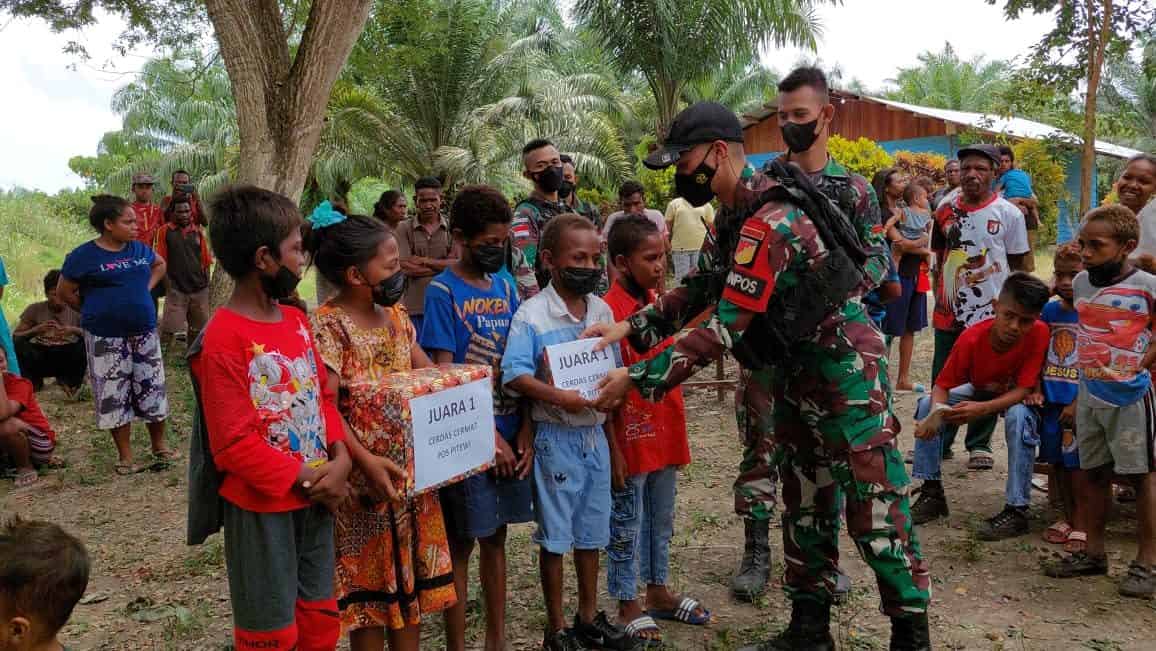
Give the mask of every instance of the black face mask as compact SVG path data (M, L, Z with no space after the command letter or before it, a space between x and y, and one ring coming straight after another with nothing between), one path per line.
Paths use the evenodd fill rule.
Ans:
M292 296L301 279L300 277L289 270L286 266L282 265L275 274L271 276L262 274L259 277L262 288L266 295L272 300L277 301L288 298Z
M815 120L807 123L801 123L788 122L781 127L782 136L789 151L797 153L808 151L818 138L817 129L819 121L817 117Z
M506 252L504 246L484 245L480 245L470 248L472 258L477 268L485 273L495 273L501 270L505 262L505 256Z
M716 194L711 188L711 182L717 171L707 166L705 160L690 174L675 174L674 181L676 193L694 207L700 207L710 202Z
M569 181L564 180L558 189L558 195L560 199L568 199L575 190L576 188L575 184Z
M534 180L539 189L546 194L550 194L559 191L564 181L563 167L559 165L547 168L534 175Z
M558 281L565 289L575 294L586 295L591 293L596 289L601 276L601 270L597 268L566 267L559 270Z
M1086 267L1089 276L1089 280L1095 287L1105 287L1111 285L1122 274L1124 261L1112 261L1093 267Z
M403 296L406 290L407 282L407 278L403 272L399 271L397 273L383 280L372 288L372 299L375 304L384 307L391 307L397 303Z

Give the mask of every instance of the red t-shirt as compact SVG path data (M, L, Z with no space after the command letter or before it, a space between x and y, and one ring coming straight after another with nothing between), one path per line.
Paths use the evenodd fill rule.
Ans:
M687 436L684 401L681 390L677 388L667 393L658 403L648 402L634 388L629 392L622 406L613 413L613 421L616 439L626 462L628 476L655 471L670 465L683 466L691 461ZM645 306L615 281L603 299L612 309L616 320L623 320ZM666 347L669 341L655 347L647 355L640 355L627 343L621 344L623 362L627 365L650 358ZM654 296L652 291L647 299L653 302Z
M344 439L344 431L333 393L325 390L327 375L305 314L295 308L282 307L283 319L277 323L256 322L225 308L219 308L205 329L201 351L190 359L190 368L200 390L201 403L215 465L223 474L220 495L236 506L254 512L283 512L308 507L309 499L293 488L302 463L319 464L328 460L328 445Z
M996 320L988 318L967 329L959 336L944 367L936 379L936 386L948 390L970 383L977 389L994 393L1003 393L1014 387L1033 388L1038 382L1049 342L1050 332L1046 323L1038 320L1013 348L1003 353L997 353L990 344L990 332Z
M29 380L5 371L3 375L4 386L9 400L14 400L24 408L15 416L32 427L37 429L55 443L56 435L40 407L35 396L33 383Z
M150 203L139 203L135 202L131 205L138 219L138 234L136 239L147 246L153 247L156 232L164 222L164 214L161 207Z

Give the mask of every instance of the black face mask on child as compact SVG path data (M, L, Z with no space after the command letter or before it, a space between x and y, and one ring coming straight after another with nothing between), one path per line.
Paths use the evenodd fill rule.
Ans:
M288 298L292 296L301 279L283 264L274 275L270 275L261 274L259 277L262 288L266 295L273 300L277 301Z
M1123 270L1124 261L1115 261L1107 262L1097 266L1093 266L1086 267L1089 276L1089 280L1095 287L1105 287L1111 285L1121 274Z
M501 270L505 262L505 247L494 245L480 245L470 248L472 257L478 269L485 273L495 273Z
M403 272L399 271L393 275L383 280L372 288L372 299L375 304L384 307L391 307L401 300L406 290L407 284L407 278Z
M601 270L597 268L566 267L560 269L558 281L565 288L574 294L585 295L592 293L596 289L601 276Z

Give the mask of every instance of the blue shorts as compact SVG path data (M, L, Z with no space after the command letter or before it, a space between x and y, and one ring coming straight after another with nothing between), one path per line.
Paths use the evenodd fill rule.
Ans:
M534 516L538 526L533 540L546 551L555 554L563 554L573 549L598 550L605 548L610 543L611 487L609 447L602 426L578 427L536 421L534 469L532 474Z
M1080 469L1077 441L1075 435L1071 436L1069 441L1065 441L1063 433L1064 428L1060 422L1060 416L1065 406L1053 403L1046 403L1037 410L1040 416L1040 444L1038 458L1039 462L1062 466L1067 469Z
M901 336L907 334L913 334L927 327L928 323L927 314L927 293L915 291L918 281L918 277L901 277L900 282L902 289L901 297L887 305L882 328L884 334L892 336Z
M458 540L481 539L491 537L504 525L533 521L531 482L529 478L520 480L494 477L492 471L472 476L459 483L443 487L439 493L447 535Z

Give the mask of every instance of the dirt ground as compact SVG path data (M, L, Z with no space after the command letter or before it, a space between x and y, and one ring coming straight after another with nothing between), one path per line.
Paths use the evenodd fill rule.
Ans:
M0 512L56 521L85 540L96 563L88 592L62 637L71 649L228 649L230 645L230 612L220 539L192 548L184 546L186 481L183 467L125 478L112 475L114 453L108 434L92 430L91 402L70 403L52 386L40 395L45 411L58 428L61 452L71 466L47 478L43 487L29 494L6 494L12 483L0 482ZM1134 553L1134 511L1130 505L1118 507L1109 532L1112 576L1060 582L1040 576L1037 562L1058 550L1040 539L1041 532L1054 518L1044 494L1034 496L1032 534L1000 543L980 543L971 534L977 522L1001 509L1006 467L1001 427L996 433L996 470L983 473L966 472L962 454L945 464L945 480L952 502L952 517L918 530L933 573L934 599L931 612L934 646L939 649L1092 649L1100 651L1155 648L1156 615L1152 603L1118 597L1115 584ZM739 456L731 395L719 404L713 391L698 391L687 396L693 462L681 475L672 564L673 587L702 600L714 612L715 622L706 628L665 625L668 649L725 650L765 637L785 625L790 611L778 584L756 605L742 605L729 598L727 585L742 551L742 524L732 513L731 486ZM529 524L510 531L509 636L511 650L538 648L544 617ZM837 610L840 649L887 649L888 623L878 612L878 594L868 570L845 535L840 543L845 567L856 583L850 601ZM170 431L174 442L185 449L190 425L188 380L182 362L170 362L169 373L173 414ZM917 342L916 378L928 379L932 344L929 331ZM901 446L910 447L914 395L903 395L895 400L905 428ZM425 628L425 649L442 649L441 618L433 615ZM482 618L475 581L470 597L472 638L481 641ZM778 525L772 535L777 578L782 572ZM138 455L147 452L147 440L141 427L134 434ZM613 613L613 603L604 595L604 607ZM572 594L567 600L568 613L576 604Z

